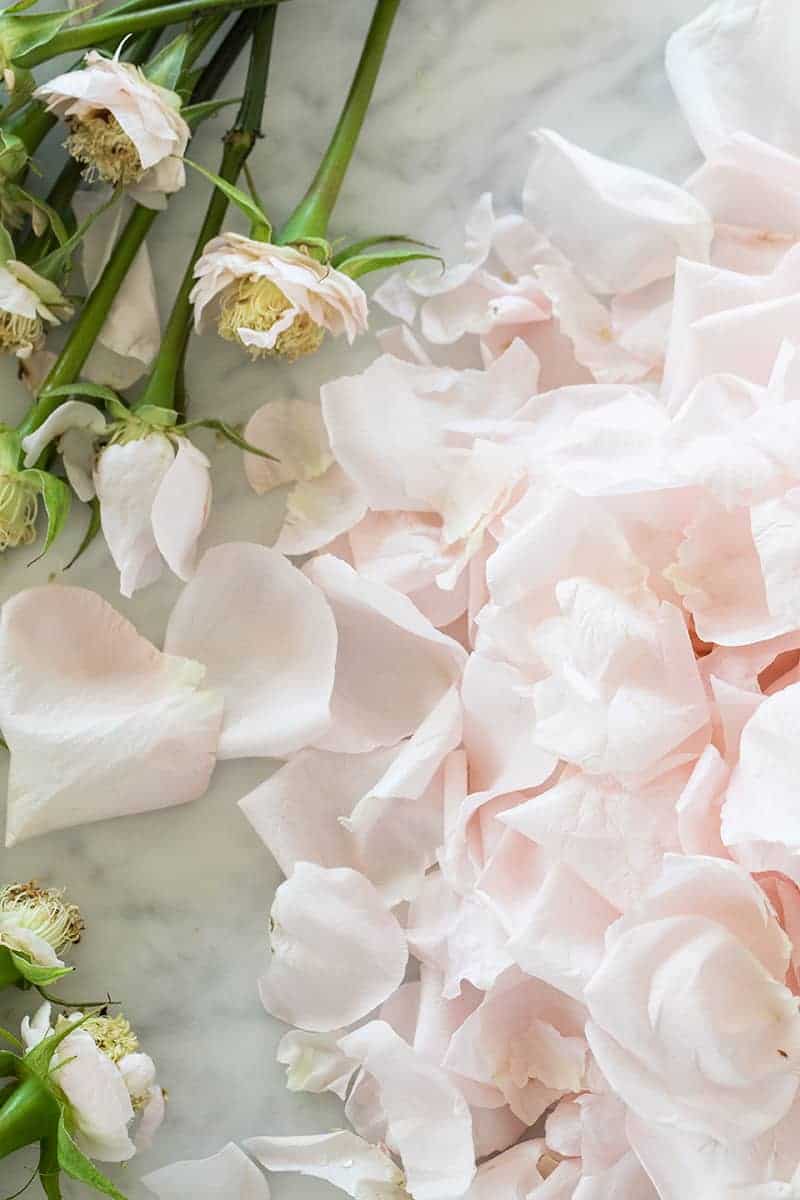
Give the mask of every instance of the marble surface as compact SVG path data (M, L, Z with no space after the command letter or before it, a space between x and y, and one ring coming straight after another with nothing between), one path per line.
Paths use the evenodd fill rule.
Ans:
M87 917L88 933L77 953L81 976L63 992L90 999L109 991L124 1004L170 1093L168 1120L151 1151L111 1174L131 1200L146 1200L141 1174L176 1158L209 1156L229 1140L265 1133L314 1132L338 1125L338 1104L329 1098L290 1096L273 1055L283 1028L263 1013L254 985L265 956L267 915L280 873L236 807L236 801L266 776L272 763L251 760L220 764L206 797L190 806L88 826L41 838L0 854L0 879L38 879L67 885ZM408 231L458 253L465 210L479 193L491 188L499 211L517 205L529 158L527 132L544 124L593 150L680 180L696 163L696 152L662 70L664 41L671 30L704 8L703 0L557 0L404 0L371 115L336 215L335 232ZM371 8L370 0L290 0L278 17L265 140L256 151L254 173L276 221L284 216L312 173L353 67ZM317 357L292 368L250 366L234 347L208 336L191 343L189 369L192 411L240 421L270 397L316 395L321 381L365 365L376 352L373 338L363 338L355 349L329 342ZM237 450L199 438L212 458L216 502L204 544L239 538L270 541L276 531L277 506L249 494ZM99 539L66 579L102 592L158 644L180 584L167 578L127 602L118 597L116 574ZM150 240L164 314L190 248L208 192L194 179L155 226ZM24 552L6 556L1 566L0 599L54 576L80 540L85 514L77 511L64 538L45 560L28 569ZM322 1200L342 1193L300 1177L274 1176L273 1200ZM8 363L2 365L0 419L16 419L27 403ZM226 123L221 117L200 132L193 154L212 167ZM0 1167L1 1196L22 1185L35 1164L32 1153ZM0 997L0 1024L11 1025L24 1010L22 997ZM67 1196L88 1197L88 1189L74 1187Z

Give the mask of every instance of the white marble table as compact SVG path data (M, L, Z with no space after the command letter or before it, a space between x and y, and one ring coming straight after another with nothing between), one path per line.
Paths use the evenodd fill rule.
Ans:
M282 1030L260 1007L254 984L266 951L266 923L279 871L236 807L236 801L269 773L269 761L222 763L205 798L189 806L78 828L0 852L0 880L37 878L66 885L82 906L90 929L78 953L80 994L103 995L107 988L120 1000L158 1063L170 1096L168 1119L152 1151L112 1175L131 1200L150 1196L138 1180L148 1170L178 1158L208 1156L229 1140L265 1133L313 1132L336 1126L339 1106L330 1099L288 1095L273 1055ZM663 0L657 6L618 0L404 0L371 116L337 213L337 232L412 232L457 253L466 209L479 192L492 188L499 211L517 205L528 162L527 130L545 124L594 150L679 180L694 166L696 151L664 78L663 47L669 31L704 8L703 0ZM371 9L370 0L292 0L279 14L265 139L255 155L254 172L277 220L283 217L312 172L355 61ZM189 371L192 411L240 421L272 396L315 396L321 381L364 365L376 352L370 337L353 349L329 342L317 357L290 369L249 365L235 348L211 336L191 343ZM235 538L270 541L276 529L276 506L254 497L246 487L237 450L204 440L213 462L215 503L205 545ZM128 602L117 595L117 577L100 538L64 581L98 589L158 644L179 584L165 579ZM151 243L164 313L195 235L208 192L195 181L155 226ZM24 552L6 556L0 567L0 599L52 576L78 544L85 515L81 512L48 558L28 569ZM275 1176L273 1200L315 1200L342 1194L299 1177ZM32 1153L0 1165L0 1197L22 1185L36 1162ZM3 364L1 418L14 420L26 403L9 364ZM194 154L215 165L222 117L202 130ZM0 1023L11 1024L25 1010L21 999L0 997ZM76 1186L67 1195L86 1197L89 1190Z

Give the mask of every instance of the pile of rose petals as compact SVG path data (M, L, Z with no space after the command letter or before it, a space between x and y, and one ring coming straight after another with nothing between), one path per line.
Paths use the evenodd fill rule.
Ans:
M385 282L377 299L402 322L382 335L384 353L364 373L325 385L321 403L272 401L253 416L245 435L281 460L246 459L248 479L257 492L284 488L287 512L275 548L233 543L209 550L172 611L163 655L90 592L49 587L24 593L5 606L0 641L0 723L12 753L8 835L13 839L83 820L193 799L204 790L216 757L263 756L286 760L240 806L285 873L271 913L271 962L259 985L265 1009L293 1026L278 1049L290 1090L340 1095L351 1130L255 1139L245 1146L268 1171L294 1171L330 1182L357 1200L774 1200L800 1196L800 98L800 9L789 0L721 0L669 42L667 70L706 160L683 188L593 156L548 130L538 132L521 214L496 217L485 195L469 217L465 262L447 271ZM267 1182L232 1145L204 1164L174 1164L146 1180L158 1196L267 1196Z

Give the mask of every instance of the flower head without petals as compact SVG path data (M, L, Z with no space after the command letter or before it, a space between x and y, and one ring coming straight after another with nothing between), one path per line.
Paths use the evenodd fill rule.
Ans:
M69 945L79 941L84 928L84 924L79 908L65 900L63 891L53 888L41 888L34 880L27 883L8 885L0 890L0 945L17 953L21 952L43 967L58 964L57 954Z
M21 545L27 545L34 541L36 536L36 520L38 508L38 497L36 489L29 483L14 474L0 474L0 552Z

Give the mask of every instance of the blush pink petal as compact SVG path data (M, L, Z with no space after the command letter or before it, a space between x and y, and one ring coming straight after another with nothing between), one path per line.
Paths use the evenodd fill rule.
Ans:
M310 863L298 863L290 877L277 890L271 916L272 961L260 984L260 995L268 1013L313 1032L330 1032L363 1018L398 987L404 975L408 954L405 935L373 885L364 876L348 868L326 869Z
M789 944L758 886L738 865L713 858L668 856L662 877L648 894L609 930L605 957L585 992L592 1019L587 1026L588 1041L603 1073L623 1100L642 1118L723 1140L754 1138L772 1128L789 1110L797 1092L797 1078L792 1064L800 1053L800 1018L796 1001L783 983L789 961Z
M299 399L275 399L256 410L245 427L244 436L247 441L273 455L277 461L272 461L246 452L244 458L245 471L251 487L259 494L264 494L280 485L315 479L324 474L332 464L333 460L320 408L317 404Z
M160 553L174 574L183 581L188 581L194 573L198 540L206 524L210 510L212 493L209 460L188 439L181 437L177 439L177 449L172 463L163 477L154 499L151 514L153 537Z
M763 700L742 731L739 763L734 769L722 810L722 838L727 846L753 840L778 842L795 852L800 846L800 827L795 800L795 727L800 700L800 684L795 683Z
M3 664L0 691L0 721L11 752L7 829L7 844L51 830L100 819L188 802L205 793L214 764L222 716L222 698L204 687L205 669L199 662L160 653L105 601L88 590L50 585L20 593L3 606L0 630L0 660Z
M269 1200L270 1190L264 1175L236 1145L229 1143L221 1151L209 1158L177 1162L150 1173L142 1178L143 1185L160 1200L185 1200L189 1195L194 1200L219 1200L223 1196L228 1200Z
M474 1147L470 1114L466 1102L444 1072L426 1063L384 1022L374 1021L342 1039L340 1045L346 1054L359 1060L365 1070L376 1082L387 1123L386 1142L401 1158L405 1175L405 1185L413 1200L442 1200L461 1195L467 1190L475 1174Z
M171 613L164 646L173 653L199 654L207 665L210 683L224 695L225 716L220 743L220 758L263 756L284 757L319 737L328 726L337 639L333 616L322 592L275 550L249 543L230 543L208 550Z
M557 764L557 758L534 744L532 736L536 721L536 710L522 674L510 665L476 653L469 657L462 681L462 699L464 706L464 743L468 758L470 787L475 792L487 791L496 794L540 786L549 776Z
M270 1171L292 1171L328 1182L357 1200L401 1200L406 1194L403 1187L403 1174L385 1150L345 1130L336 1130L330 1133L289 1137L255 1137L245 1142L247 1149Z
M417 959L439 971L443 977L443 997L453 999L459 995L464 980L482 990L488 989L501 973L514 962L507 948L508 936L499 919L481 898L473 894L458 896L440 872L431 872L425 879L419 893L410 906L407 927L408 946Z
M711 219L701 205L684 190L641 171L600 158L572 144L551 130L541 129L534 134L535 153L524 190L524 214L579 269L592 290L600 294L631 291L673 273L677 256L706 262L712 235Z
M280 552L294 556L304 555L325 547L340 535L348 532L363 518L367 510L361 490L346 474L339 465L334 463L322 476L307 482L298 482L291 490L287 498L284 523L275 545Z
M329 1090L344 1100L357 1064L354 1060L348 1059L337 1044L343 1034L342 1030L322 1034L299 1030L292 1030L281 1039L276 1055L277 1061L287 1067L286 1084L288 1091L318 1094Z
M331 606L339 635L333 692L331 699L331 727L316 740L319 747L354 754L393 744L412 734L460 677L466 656L461 646L428 623L405 596L362 578L341 560L325 555L310 562L304 572Z
M671 36L666 49L666 65L670 81L702 152L709 157L730 135L742 130L795 154L800 152L800 139L797 134L800 111L796 95L788 83L800 52L800 26L796 9L790 0L729 0L725 3L714 3Z
M659 875L664 854L679 849L676 804L689 773L684 767L646 784L630 788L611 776L590 776L568 769L555 784L532 799L500 815L499 820L545 848L554 861L563 862L612 905L623 911Z
M423 366L381 355L362 375L346 377L324 385L321 392L323 414L334 455L349 477L362 488L368 506L377 510L434 511L434 499L441 491L442 467L448 428L457 421L493 416L498 419L512 416L537 389L538 367L534 354L521 342L516 342L485 371Z

